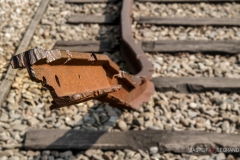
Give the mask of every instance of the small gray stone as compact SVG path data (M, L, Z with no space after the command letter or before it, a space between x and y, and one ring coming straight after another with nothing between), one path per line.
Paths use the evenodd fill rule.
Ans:
M0 160L8 160L8 157L6 156L2 156L4 157L0 157Z
M222 110L226 110L227 108L227 103L223 102L220 106L221 111Z
M31 109L32 113L36 114L41 113L41 109L37 107L35 107Z
M153 159L161 159L163 157L158 153L154 154L150 157Z
M183 118L181 118L180 120L180 124L181 122L184 126L188 127L189 125L189 123L187 119Z
M220 153L216 156L216 160L226 160L226 157L224 153Z
M77 158L76 156L77 160L88 160L90 159L82 154L77 154Z
M89 157L92 157L93 155L98 153L98 151L94 149L90 149L86 151L85 150L85 155Z
M120 159L124 159L125 155L125 153L119 150L117 150L116 153L119 157Z
M59 157L59 152L57 151L50 151L50 154L54 156L55 157Z
M97 160L105 160L99 155L93 154L95 155L92 155L93 158Z
M15 124L17 125L13 125L12 128L11 126L12 130L17 131L24 131L29 127L27 125L19 124Z
M235 160L234 156L230 154L229 154L226 159L227 160Z
M33 152L35 151L29 150L28 150L26 154L26 156L33 157L38 153Z
M119 118L116 116L111 116L107 122L106 123L111 126L114 126L117 122Z
M211 128L211 124L210 120L206 120L208 121L205 121L204 126L205 124L205 126L209 131Z
M153 121L150 120L145 123L145 127L152 127L153 125Z
M197 108L197 104L193 102L189 104L189 107L193 109L196 109Z
M5 151L1 151L0 154L0 158L5 156L9 157L7 156L13 156L13 151L11 150L3 150Z
M124 151L126 155L125 158L126 159L132 159L135 153L134 151L127 149L124 150Z
M106 160L112 160L114 158L112 158L114 155L114 153L110 151L108 151L104 153L103 158Z
M150 159L149 155L142 150L139 149L138 151L142 156L143 157L146 159Z
M20 160L20 158L16 156L11 156L13 157L8 158L8 160Z
M228 132L230 128L230 125L228 121L224 121L222 124L222 131L224 132Z
M106 123L109 119L109 117L107 116L102 116L101 115L100 120L102 124Z
M50 155L50 151L48 150L44 150L42 153L42 155Z
M64 158L68 158L72 156L72 154L73 156L72 151L66 151L61 153L60 152L60 157Z
M41 158L41 160L48 160L48 155L42 155Z
M12 149L22 147L22 144L18 144L10 143L8 144L6 144L2 145L2 148L5 149Z
M98 115L98 113L97 115L94 111L92 114L92 116L93 116L95 120L98 125L101 125L100 119Z
M68 160L76 160L76 157L72 155L73 156L68 157Z
M133 119L133 124L139 126L143 126L144 125L144 121L143 117L139 117L141 118Z
M165 123L164 126L166 130L172 130L173 126L173 125L169 123Z
M29 125L32 126L36 126L39 122L39 120L38 120L34 117L31 118L27 120Z
M222 70L219 68L217 67L213 69L215 76L221 77L222 75Z
M54 156L48 156L48 160L55 160Z
M122 131L127 131L128 129L127 125L124 121L120 120L119 119L118 126Z
M197 116L198 114L199 113L189 110L188 109L188 114L190 118L193 118Z
M8 120L9 118L7 113L3 113L1 114L0 112L0 121L4 122L8 122Z
M7 129L10 128L10 125L6 123L0 122L0 126L2 126L2 127Z
M149 149L150 153L150 154L154 154L158 152L158 147L152 147Z
M207 110L209 111L205 111L204 113L212 117L214 117L216 114L217 113L213 110Z
M2 131L0 134L0 141L7 141L11 139L10 134L9 136L9 132L5 131Z

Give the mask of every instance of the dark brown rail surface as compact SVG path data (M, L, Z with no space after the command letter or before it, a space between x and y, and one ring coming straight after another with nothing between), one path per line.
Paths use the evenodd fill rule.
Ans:
M187 93L204 92L214 90L224 92L229 92L240 91L240 79L231 78L217 77L158 77L152 79L153 82L156 90L159 91L163 92L168 91L174 91L178 92Z
M121 37L120 50L121 54L127 63L133 74L141 79L143 78L147 80L151 79L152 73L152 65L143 51L140 46L135 43L133 37L131 28L132 24L132 17L131 19L132 11L132 6L134 2L134 0L123 0L122 8L121 13L121 24L120 22L121 30Z
M157 131L151 130L139 131L117 132L109 132L105 133L104 131L93 131L85 132L77 130L69 130L53 129L45 130L31 130L27 132L26 137L25 144L25 148L30 150L35 149L89 149L87 148L98 149L112 150L120 149L147 150L151 147L157 147L159 152L189 153L191 147L197 148L198 147L202 147L217 148L221 146L221 148L227 147L230 148L240 149L239 135L233 134L222 134L206 132L198 131Z
M187 41L182 41L164 40L161 40L157 41L149 41L139 42L140 45L145 52L158 52L167 53L188 52L194 53L198 52L205 53L230 54L236 54L240 53L240 41L235 40L215 41L205 41L201 40ZM53 48L58 49L75 51L84 52L112 52L118 50L119 46L118 45L114 45L112 42L108 41L58 41Z
M29 26L22 39L15 53L15 55L22 52L27 48L34 33L37 26L41 19L41 18L45 11L47 7L50 0L42 0L35 15L31 21ZM8 95L8 94L15 76L17 72L17 70L13 69L10 65L6 74L5 78L1 84L0 89L0 107Z

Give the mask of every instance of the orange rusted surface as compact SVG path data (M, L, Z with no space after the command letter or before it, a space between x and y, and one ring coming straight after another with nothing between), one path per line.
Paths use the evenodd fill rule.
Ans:
M86 101L90 99L96 99L103 102L107 102L114 107L122 107L126 108L139 109L142 103L148 101L154 90L153 82L143 80L133 81L137 78L132 77L125 72L120 70L118 66L105 55L65 51L53 50L45 51L38 48L33 49L17 55L13 57L11 64L13 68L26 68L32 80L38 82L42 83L42 85L49 89L53 99L52 105L49 109L53 109L61 107Z

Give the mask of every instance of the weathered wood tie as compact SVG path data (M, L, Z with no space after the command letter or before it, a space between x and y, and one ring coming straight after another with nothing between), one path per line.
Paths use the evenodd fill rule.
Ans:
M141 17L135 21L139 22L137 23L144 24L152 24L163 25L182 26L200 26L204 25L219 26L240 26L240 19L238 18L200 18L182 17Z
M86 23L91 23L108 24L112 24L119 23L119 17L116 17L112 15L107 15L99 16L89 15L76 14L72 15L68 18L67 23L75 24Z
M173 91L185 93L203 92L208 91L214 90L224 92L229 92L240 91L240 79L231 78L217 77L159 77L151 79L153 82L156 90L164 92L165 91Z
M157 41L148 41L140 42L140 44L145 52L164 52L168 53L173 52L175 53L180 52L190 52L194 53L199 52L219 53L236 54L240 53L240 41L235 40L235 41L231 40L219 41L205 41L201 40L187 41L182 41L164 40L161 40ZM84 52L112 52L118 50L119 46L109 41L59 41L55 44L54 48L65 50Z
M95 149L112 150L121 149L146 150L152 147L158 147L158 151L161 152L190 153L190 147L209 147L217 149L218 147L227 148L225 147L232 148L239 151L240 147L239 135L233 134L224 134L196 131L161 131L151 130L139 131L117 132L91 131L85 132L77 130L69 130L53 129L45 130L31 130L27 132L24 147L25 145L25 149L88 149L90 148Z
M162 25L181 26L201 26L205 25L218 26L240 26L240 18L201 18L181 17L140 17L133 20L137 21L137 23L142 24L153 24ZM84 23L90 23L109 24L118 24L119 22L119 17L118 17L111 15L103 15L99 16L93 15L89 15L75 14L73 15L72 15L68 18L67 23L77 24Z

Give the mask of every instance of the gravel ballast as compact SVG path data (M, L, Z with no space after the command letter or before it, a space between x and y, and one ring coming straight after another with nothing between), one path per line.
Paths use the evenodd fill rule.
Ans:
M149 101L138 111L120 110L94 100L51 111L48 109L52 99L48 90L43 87L38 83L32 82L29 78L27 70L19 70L15 79L8 97L0 109L0 160L5 160L9 159L14 160L36 159L49 160L81 159L85 160L94 159L98 160L105 159L109 160L128 159L199 159L233 159L232 155L223 154L201 155L196 156L194 155L169 153L161 154L153 147L145 151L120 150L110 151L94 150L90 149L85 151L55 151L49 150L39 151L23 150L22 147L24 141L24 137L27 130L40 128L51 129L55 128L66 129L89 130L120 131L153 129L156 130L195 130L222 133L229 133L238 134L240 125L239 110L240 97L239 93L230 93L208 92L196 94L182 94L174 92L168 92L164 93L156 92ZM100 3L84 5L65 4L61 1L52 0L34 35L29 48L33 48L37 46L47 49L51 49L57 40L82 40L87 39L91 40L106 39L116 40L119 36L119 27L106 25L90 24L71 25L65 23L68 16L74 13L101 15L107 13L118 14L121 4L106 4ZM175 55L158 53L146 53L153 64L154 68L154 72L153 77L165 76L176 77L186 76L207 77L222 77L239 78L239 56L231 56L209 55L199 53L195 54L181 53ZM202 39L207 40L230 39L240 40L239 28L235 27L230 28L200 27L166 27L150 25L133 25L133 32L136 40L178 39L183 41L182 34L185 34L185 39ZM222 17L234 17L239 16L239 4L224 3L223 5L215 4L198 3L189 5L187 11L195 7L196 11L200 10L202 5L215 10L217 15L220 12ZM17 47L22 34L25 30L20 33L15 33L7 40L2 41L4 47L0 47L3 50L2 55L9 56L2 61L7 65L15 49L10 50L6 50L7 45ZM119 52L113 53L105 53L116 63L123 69L128 71L128 68L121 58ZM17 7L10 12L6 5L0 13L5 12L11 15L17 14L17 8L21 7L16 0L12 5ZM183 9L185 4L170 4L165 6L165 10L173 8ZM164 4L156 4L146 3L146 12L151 9L151 5L156 5L156 8L162 8ZM27 16L29 22L39 2L31 10L31 14L27 12L21 17ZM134 14L149 15L142 10L134 10ZM209 15L209 9L201 9L202 15ZM228 11L228 7L233 7L232 11ZM210 33L215 33L215 36L210 37ZM1 36L5 34L5 30L1 32ZM15 41L13 35L19 39ZM138 5L141 3L136 3L134 8ZM168 14L175 16L172 12ZM28 2L33 5L33 1Z
M28 0L16 1L2 0L0 3L1 3L0 8L0 19L1 23L0 26L0 63L0 85L4 77L10 60L12 56L16 50L21 40L21 39L29 24L36 11L39 4L40 0Z

